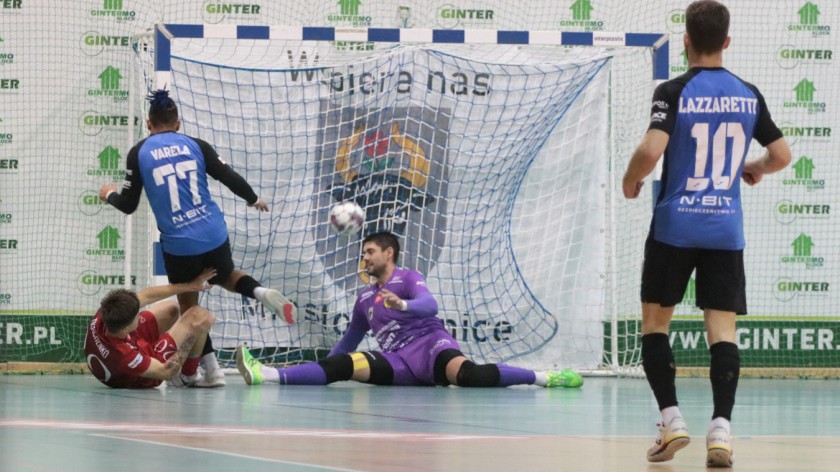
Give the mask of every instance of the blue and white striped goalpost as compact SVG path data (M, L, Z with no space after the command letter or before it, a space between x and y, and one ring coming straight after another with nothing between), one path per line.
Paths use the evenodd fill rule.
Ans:
M180 38L209 39L328 41L344 41L382 43L471 44L582 46L609 47L635 47L652 49L653 58L652 81L663 81L668 79L669 51L668 35L652 33L533 31L423 29L271 26L191 24L160 24L155 27L154 37L155 49L155 70L157 86L164 87L170 83L171 71L171 42Z
M172 81L172 42L182 39L281 40L304 41L337 41L383 43L494 45L585 46L613 48L648 48L652 55L651 89L669 78L669 35L653 33L486 30L472 30L377 28L236 25L186 24L158 24L152 33L154 48L154 72L153 81L155 88L168 89ZM166 282L159 243L154 242L154 263L151 268L154 282ZM611 338L612 350L611 361L614 367L619 365L618 350L618 324L617 309L613 307ZM610 188L610 219L615 223L616 192ZM129 275L131 260L130 245L126 245L126 274ZM660 169L656 170L653 188L657 187ZM609 258L614 262L616 258L614 243ZM611 289L615 289L615 277L611 277ZM154 230L153 240L158 241L158 233ZM130 140L136 139L132 130Z

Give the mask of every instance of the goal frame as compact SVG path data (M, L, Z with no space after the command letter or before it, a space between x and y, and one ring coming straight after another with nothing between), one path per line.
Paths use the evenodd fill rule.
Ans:
M171 58L172 42L181 39L293 40L302 41L343 41L398 44L402 43L443 44L523 45L628 48L648 48L652 53L651 92L659 84L669 79L669 35L661 33L601 32L529 30L450 29L337 27L319 26L279 26L220 24L167 24L156 24L151 34L154 47L154 84L157 89L168 89L172 79ZM621 369L619 351L618 309L614 300L612 306L608 307L611 327L609 337L610 354L609 363L602 366L598 373L617 374ZM151 228L154 234L151 270L154 283L166 283L157 231ZM609 202L609 219L611 227L615 228L617 192L611 186L605 196ZM614 268L617 258L615 244L611 244L607 262ZM615 293L616 278L611 276L609 289ZM655 187L661 170L657 169L653 178ZM126 271L131 261L131 254L126 254ZM129 139L134 139L132 131Z

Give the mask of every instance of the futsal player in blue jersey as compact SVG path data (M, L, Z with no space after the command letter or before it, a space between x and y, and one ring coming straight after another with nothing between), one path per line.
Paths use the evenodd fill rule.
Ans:
M378 232L365 237L362 246L365 272L377 282L359 292L348 328L326 358L316 363L303 364L283 369L262 366L243 345L236 352L237 366L249 385L271 382L287 385L323 385L338 381L353 380L378 385L421 386L503 387L520 384L533 384L545 387L579 388L584 382L579 374L569 369L558 372L537 372L501 364L476 365L462 354L456 341L437 316L438 310L437 302L427 288L425 280L419 272L396 266L400 250L399 240L392 232ZM369 330L382 350L377 352L354 352Z
M764 99L757 88L723 68L722 53L729 44L729 13L726 7L713 0L692 2L686 10L686 31L684 42L689 64L689 72L658 86L654 93L649 130L632 157L622 182L625 198L637 198L645 177L653 171L664 152L663 173L645 250L641 289L642 313L642 365L663 417L657 442L646 453L650 462L668 461L689 442L687 427L678 406L675 382L675 364L668 333L675 305L681 301L692 271L696 270L696 305L703 310L711 357L710 372L714 408L706 439L708 467L731 467L730 423L740 371L740 359L736 339L736 314L747 313L743 253L745 245L739 178L752 185L761 181L763 175L779 171L788 165L791 158L788 144L771 117ZM761 158L744 163L752 138L767 149Z
M100 188L100 198L124 213L131 214L137 209L144 188L157 222L165 267L170 284L184 283L193 280L206 268L214 268L218 274L208 282L259 301L290 323L294 323L295 306L277 290L266 288L243 271L234 269L226 224L222 212L209 193L207 175L215 178L258 211L269 211L267 203L257 196L245 179L224 162L210 144L202 140L178 133L180 126L177 106L165 90L158 90L149 97L150 104L147 123L151 135L135 145L127 154L127 176L120 193L115 183ZM219 366L208 334L202 356L205 372L203 377L199 372L183 372L179 380L187 386L212 387L224 385L224 377ZM198 292L190 292L177 295L181 313L198 304Z

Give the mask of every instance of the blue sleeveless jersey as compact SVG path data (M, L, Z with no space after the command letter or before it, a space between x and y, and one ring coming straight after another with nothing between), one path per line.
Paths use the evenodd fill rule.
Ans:
M137 158L144 189L156 218L163 250L171 255L195 255L205 253L222 245L229 238L222 211L211 198L208 187L205 157L198 142L191 137L173 132L152 134L139 145Z
M722 68L694 68L682 76L659 85L654 95L650 128L663 130L670 135L664 158L662 180L654 211L652 231L655 240L678 247L732 250L741 250L745 247L740 187L741 172L751 141L754 137L764 146L783 136L770 117L763 98L756 88Z

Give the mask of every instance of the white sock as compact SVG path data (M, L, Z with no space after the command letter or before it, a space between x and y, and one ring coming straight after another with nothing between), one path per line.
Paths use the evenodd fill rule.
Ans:
M255 298L262 302L263 302L265 293L267 292L267 288L260 286L259 286L254 289L254 294Z
M682 417L682 415L678 407L679 406L672 406L661 410L663 420L663 424L668 425L672 422L674 418Z
M206 354L202 357L201 364L204 368L204 370L208 372L212 372L220 369L217 359L214 352L209 352L211 353Z
M545 387L547 383L547 373L545 372L535 371L535 380L534 385Z
M279 373L278 369L271 367L265 366L261 366L261 372L263 376L263 380L266 382L270 382L279 383Z
M715 417L711 422L709 426L708 432L711 433L713 429L720 428L724 428L728 435L730 432L730 421L722 417Z

